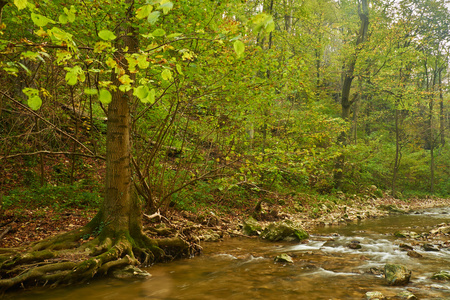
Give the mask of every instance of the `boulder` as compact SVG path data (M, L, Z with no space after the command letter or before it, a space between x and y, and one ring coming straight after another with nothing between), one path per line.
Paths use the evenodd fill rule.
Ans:
M293 259L288 254L282 253L284 254L281 254L275 257L274 261L276 262L283 263L294 263Z
M250 216L247 220L244 221L243 226L243 233L250 236L256 235L256 236L260 234L262 230L262 227L257 220Z
M262 238L272 241L300 241L308 238L309 236L308 234L300 225L289 220L283 220L283 221L271 223L268 227L265 228L261 234Z
M441 270L441 271L436 273L431 277L432 279L441 280L450 281L450 272L448 271Z
M405 266L396 264L386 264L384 268L384 271L385 279L388 284L392 286L399 286L408 284L410 280L411 276L411 270L407 269Z

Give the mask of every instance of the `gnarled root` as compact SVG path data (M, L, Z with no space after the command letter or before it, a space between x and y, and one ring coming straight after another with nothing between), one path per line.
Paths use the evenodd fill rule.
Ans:
M0 289L4 291L10 288L21 286L69 284L86 281L97 275L106 275L111 270L128 265L148 265L154 262L190 254L190 244L177 237L168 239L152 240L141 232L131 236L129 232L114 233L114 236L109 235L105 237L98 236L93 240L84 243L80 242L81 237L92 232L92 227L84 227L84 228L52 238L32 246L27 252L9 256L4 255L0 265Z

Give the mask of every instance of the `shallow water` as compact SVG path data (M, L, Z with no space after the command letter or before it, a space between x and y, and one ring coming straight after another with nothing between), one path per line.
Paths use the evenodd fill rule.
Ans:
M6 295L6 299L84 300L99 299L244 299L363 299L367 291L381 291L387 296L392 297L401 291L408 290L412 292L420 299L450 299L450 283L430 280L431 275L440 270L450 270L450 248L442 249L438 252L426 252L416 245L414 250L422 254L423 258L411 258L397 246L401 243L414 245L414 239L398 239L392 235L397 231L428 232L435 224L450 223L450 208L429 210L420 214L398 215L380 219L370 220L342 227L318 228L307 242L295 244L289 243L270 243L256 239L240 238L227 239L221 242L204 244L204 255L195 258L181 260L165 264L158 264L146 270L152 274L151 278L144 280L124 281L112 279L97 280L81 286L52 289L43 289ZM390 287L385 284L382 275L375 275L369 271L382 269L385 263L402 263L412 270L411 283L404 287ZM273 258L281 253L287 253L294 258L295 264L282 264L274 263ZM346 245L357 240L363 246L355 251Z

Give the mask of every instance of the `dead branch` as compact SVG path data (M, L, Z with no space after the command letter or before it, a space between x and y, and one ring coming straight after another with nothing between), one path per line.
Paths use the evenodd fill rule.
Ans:
M31 153L20 153L6 156L0 157L0 160L24 156L32 156L41 154L54 155L62 155L79 156L91 158L100 159L105 160L105 157L96 155L90 155L82 153L66 152L63 151L59 152L55 152L44 150L40 151L39 151Z
M13 98L6 93L2 91L0 91L1 94L9 99L19 106L38 118L59 132L64 135L78 144L92 155L95 156L95 153L93 152L77 139L68 133L59 128L55 125L41 116L35 112L30 108Z

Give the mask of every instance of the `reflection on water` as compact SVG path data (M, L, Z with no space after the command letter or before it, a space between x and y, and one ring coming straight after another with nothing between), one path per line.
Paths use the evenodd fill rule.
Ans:
M439 209L424 213L389 217L384 219L370 220L344 227L324 228L317 229L309 241L301 244L275 244L253 239L230 239L217 243L208 243L202 256L154 266L147 270L154 276L144 281L124 281L109 279L95 281L82 286L7 295L6 299L56 299L60 300L121 299L251 299L363 299L366 291L380 291L391 297L406 289L412 292L421 299L450 299L450 283L429 280L433 272L450 269L450 251L444 249L438 252L427 252L415 247L416 251L424 256L420 258L412 258L399 248L399 243L409 243L414 246L414 240L398 239L393 236L394 231L405 230L420 233L429 231L434 225L449 221L449 210ZM387 262L404 264L413 271L412 281L407 287L387 287L379 271ZM273 258L280 253L287 253L294 258L295 264L275 264ZM351 249L347 246L352 242L361 244L361 249Z

